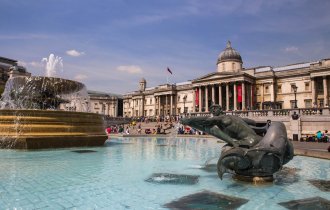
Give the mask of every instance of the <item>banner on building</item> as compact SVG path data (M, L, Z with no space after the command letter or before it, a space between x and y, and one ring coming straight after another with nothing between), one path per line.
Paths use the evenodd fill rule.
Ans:
M197 88L195 92L195 105L198 106L199 106L199 88Z
M242 87L243 86L239 85L237 87L237 100L238 102L242 102Z

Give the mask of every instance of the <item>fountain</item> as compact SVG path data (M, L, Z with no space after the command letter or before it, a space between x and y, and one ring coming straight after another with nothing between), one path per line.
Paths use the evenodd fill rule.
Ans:
M84 146L102 146L107 138L104 131L104 127L103 116L95 113L88 113L89 109L89 99L85 85L79 82L55 77L32 76L30 77L13 77L8 80L0 102L0 148L34 149L63 147ZM51 55L48 64L47 75L54 74L57 63L63 61Z

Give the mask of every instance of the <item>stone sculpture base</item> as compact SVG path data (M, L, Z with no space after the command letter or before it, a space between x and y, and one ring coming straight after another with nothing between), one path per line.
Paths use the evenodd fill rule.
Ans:
M251 176L247 176L235 174L233 177L235 179L240 181L249 182L257 184L265 183L269 182L273 182L274 179L273 176L265 176L261 177Z

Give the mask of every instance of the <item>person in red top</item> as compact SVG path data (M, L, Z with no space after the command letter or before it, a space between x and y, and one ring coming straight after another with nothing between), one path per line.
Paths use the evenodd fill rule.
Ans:
M106 133L109 134L111 133L111 128L109 127L107 128L106 129Z

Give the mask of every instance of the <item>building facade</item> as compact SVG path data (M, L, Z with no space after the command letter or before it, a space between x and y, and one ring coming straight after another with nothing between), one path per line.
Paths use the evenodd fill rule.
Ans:
M114 94L88 90L88 94L90 98L90 103L89 108L91 112L106 115L110 117L122 117L123 115L123 100L121 95Z
M186 82L174 84L166 84L153 87L147 88L147 81L143 78L139 83L139 90L123 95L123 115L129 117L147 116L151 117L171 115L177 115L200 112L209 112L209 108L213 103L221 105L225 111L234 110L252 110L275 109L307 108L316 107L327 107L329 103L330 83L330 59L322 59L318 61L294 64L278 67L265 66L243 69L243 61L239 53L232 47L229 41L226 47L220 54L218 58L216 71Z

